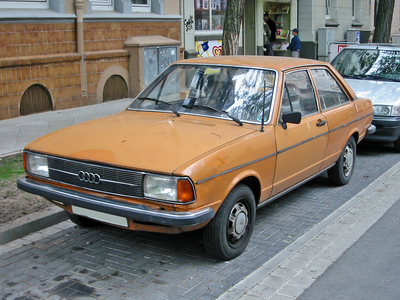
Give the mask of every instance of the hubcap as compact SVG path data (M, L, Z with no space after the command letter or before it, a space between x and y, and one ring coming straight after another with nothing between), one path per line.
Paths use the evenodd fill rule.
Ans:
M350 175L353 166L354 156L354 152L351 146L348 145L346 148L343 159L343 170L344 174L346 177Z
M230 242L234 242L239 239L246 233L246 229L248 224L248 212L244 204L240 203L237 203L232 209L230 216L229 215L228 234Z

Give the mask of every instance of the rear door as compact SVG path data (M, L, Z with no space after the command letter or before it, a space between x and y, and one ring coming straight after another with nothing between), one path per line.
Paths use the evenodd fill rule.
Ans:
M349 125L355 120L357 119L355 106L353 101L351 101L339 83L327 68L313 68L311 71L312 77L316 87L321 106L322 113L327 121L327 126L329 129L329 134L328 143L322 168L328 167L336 162L343 148L351 133Z
M307 69L286 73L284 77L284 89L281 104L281 114L285 111L300 111L302 115L302 119L300 124L287 124L287 128L281 124L276 125L277 163L274 181L273 194L274 195L315 174L320 170L326 149L328 140L328 128L326 118L321 114L314 89Z

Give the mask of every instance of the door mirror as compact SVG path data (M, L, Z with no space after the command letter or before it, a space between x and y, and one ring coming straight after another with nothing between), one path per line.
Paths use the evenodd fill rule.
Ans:
M298 124L302 123L301 122L301 118L302 118L301 112L295 111L292 111L288 112L283 112L282 116L282 120L283 124L282 125L285 130L287 129L287 123Z

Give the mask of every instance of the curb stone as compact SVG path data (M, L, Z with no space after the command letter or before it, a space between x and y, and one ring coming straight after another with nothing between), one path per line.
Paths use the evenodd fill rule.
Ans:
M65 214L64 210L56 206L53 206L41 212L33 213L10 222L5 223L0 226L0 245L3 245L9 242L20 238L29 234L46 228L64 221L68 219L67 215Z

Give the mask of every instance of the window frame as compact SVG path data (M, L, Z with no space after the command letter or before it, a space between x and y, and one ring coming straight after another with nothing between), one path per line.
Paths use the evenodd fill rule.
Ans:
M295 70L285 73L284 80L283 84L284 84L283 88L284 90L282 94L282 100L280 104L280 117L284 111L282 108L283 106L283 99L286 92L287 94L289 99L289 103L291 108L291 111L296 111L301 112L302 116L302 118L310 116L315 114L319 114L320 112L319 98L317 96L316 88L312 77L308 69L297 69L299 70ZM290 95L289 90L287 79L290 75L297 72L301 72L307 75L303 78L307 78L311 88L307 91L312 93L314 97L314 102L316 109L315 111L307 113L307 111L303 110L301 107L300 101L304 99L299 96L299 100L297 101L299 105L299 108L295 107L293 104L291 97L294 95ZM301 84L300 85L296 85L296 87L301 86L305 86ZM289 84L293 84L290 81Z
M325 68L311 68L310 71L311 77L314 83L316 94L318 97L320 108L322 112L342 106L350 103L351 100L348 94L346 93L341 84L337 79L330 71L329 69ZM318 87L318 80L315 80L316 76L315 78L313 71L323 71L325 72L325 76L330 76L330 79L334 81L339 89L336 93L340 93L345 96L346 100L346 102L341 102L339 98L339 103L336 105L328 106L327 108L325 100L323 101L322 101L320 93L320 89ZM329 84L329 87L332 87L332 84Z
M41 9L45 10L46 9L50 9L50 0L29 0L17 1L19 0L13 1L4 1L0 0L0 9L20 9L23 4L23 9Z

